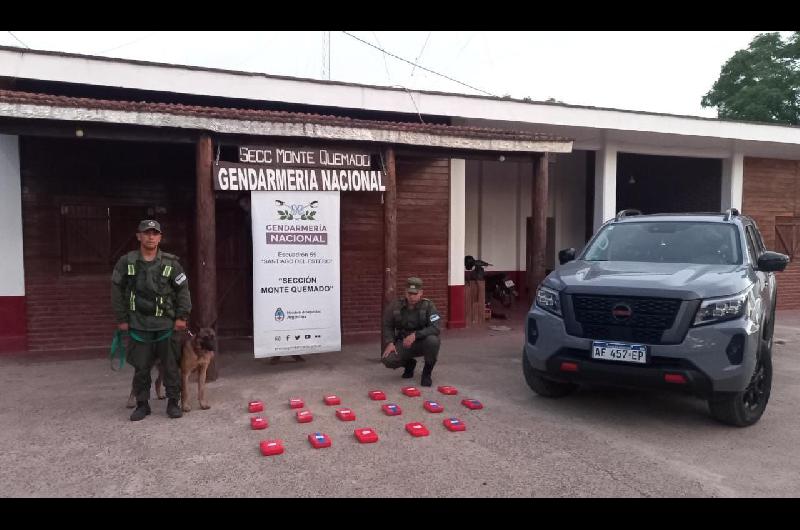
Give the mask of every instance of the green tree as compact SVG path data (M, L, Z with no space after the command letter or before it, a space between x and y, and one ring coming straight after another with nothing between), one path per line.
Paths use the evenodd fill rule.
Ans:
M800 125L800 32L795 32L784 42L778 32L760 34L754 38L747 49L737 51L723 66L719 77L709 92L702 97L701 103L702 107L717 107L719 118Z

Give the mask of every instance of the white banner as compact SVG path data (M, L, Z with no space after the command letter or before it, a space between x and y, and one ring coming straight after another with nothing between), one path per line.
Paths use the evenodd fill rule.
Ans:
M338 192L273 192L259 191L251 193L253 252L253 303L254 349L256 358L336 351L341 351L340 296L340 201Z

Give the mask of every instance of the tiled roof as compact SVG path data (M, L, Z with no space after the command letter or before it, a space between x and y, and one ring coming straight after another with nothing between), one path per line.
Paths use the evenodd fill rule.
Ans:
M110 110L132 112L161 113L173 115L239 120L296 123L304 123L351 128L361 128L421 133L442 136L536 142L572 142L571 138L547 134L500 129L407 122L394 122L357 119L341 116L294 112L186 105L173 103L133 102L127 101L72 97L4 90L0 90L0 102L32 105Z

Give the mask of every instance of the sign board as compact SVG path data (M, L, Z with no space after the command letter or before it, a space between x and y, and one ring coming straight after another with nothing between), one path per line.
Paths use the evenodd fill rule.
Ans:
M213 167L214 177L214 189L220 191L385 191L382 171L364 169L321 169L297 167L293 168L258 166L247 164L224 162L216 162Z
M251 202L253 245L253 298L254 352L256 358L336 351L341 351L340 294L340 205L339 194L334 191L309 193L295 192L260 192L251 192Z
M213 169L215 190L222 191L385 191L381 162L374 166L370 153L335 148L263 146L239 146L238 151L239 163L227 162L215 162Z
M273 167L309 167L331 169L358 169L369 170L372 166L372 158L370 154L363 152L333 148L289 147L271 146L239 146L239 163L252 164Z

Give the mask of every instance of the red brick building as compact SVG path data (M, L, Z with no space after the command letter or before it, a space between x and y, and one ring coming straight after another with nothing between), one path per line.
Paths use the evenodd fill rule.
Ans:
M111 328L108 281L111 266L118 255L134 247L133 228L141 217L159 217L165 228L164 248L178 254L191 273L196 319L217 317L221 335L248 335L252 332L250 224L241 194L212 191L208 167L213 159L234 161L236 145L278 141L299 145L345 146L382 156L392 152L396 185L393 194L341 192L341 214L353 220L341 230L342 331L345 338L377 332L382 300L408 275L421 274L427 291L451 327L463 326L464 254L481 256L526 288L555 266L558 249L582 246L597 226L623 208L638 208L647 213L666 211L720 211L733 206L757 220L769 248L795 256L800 222L800 128L458 94L448 94L120 60L0 47L0 238L5 244L0 260L0 352L108 345ZM779 308L800 308L800 265L793 262L779 277Z
M426 296L435 301L447 326L464 327L463 266L460 281L450 282L451 260L463 263L463 249L452 258L450 240L454 225L451 210L454 178L463 197L464 158L487 159L506 156L535 161L548 152L569 152L571 140L558 136L487 128L449 125L448 120L418 116L417 122L341 111L337 115L271 109L268 101L242 109L221 97L198 104L182 94L160 94L133 102L130 94L88 86L53 87L32 82L0 91L0 139L9 191L4 201L19 208L14 224L21 228L22 253L15 250L16 268L25 274L6 283L22 288L24 296L0 296L0 313L8 316L0 330L1 351L106 347L114 323L109 303L109 270L119 256L137 247L133 230L140 218L158 218L164 230L163 248L180 256L191 277L195 323L216 322L220 336L246 336L252 333L252 257L249 213L243 203L246 193L216 192L211 187L213 159L234 161L238 144L270 144L322 146L357 149L384 160L392 181L385 192L341 192L341 215L350 220L341 231L341 321L344 338L379 333L383 301L394 293L408 275L421 275L426 281Z

